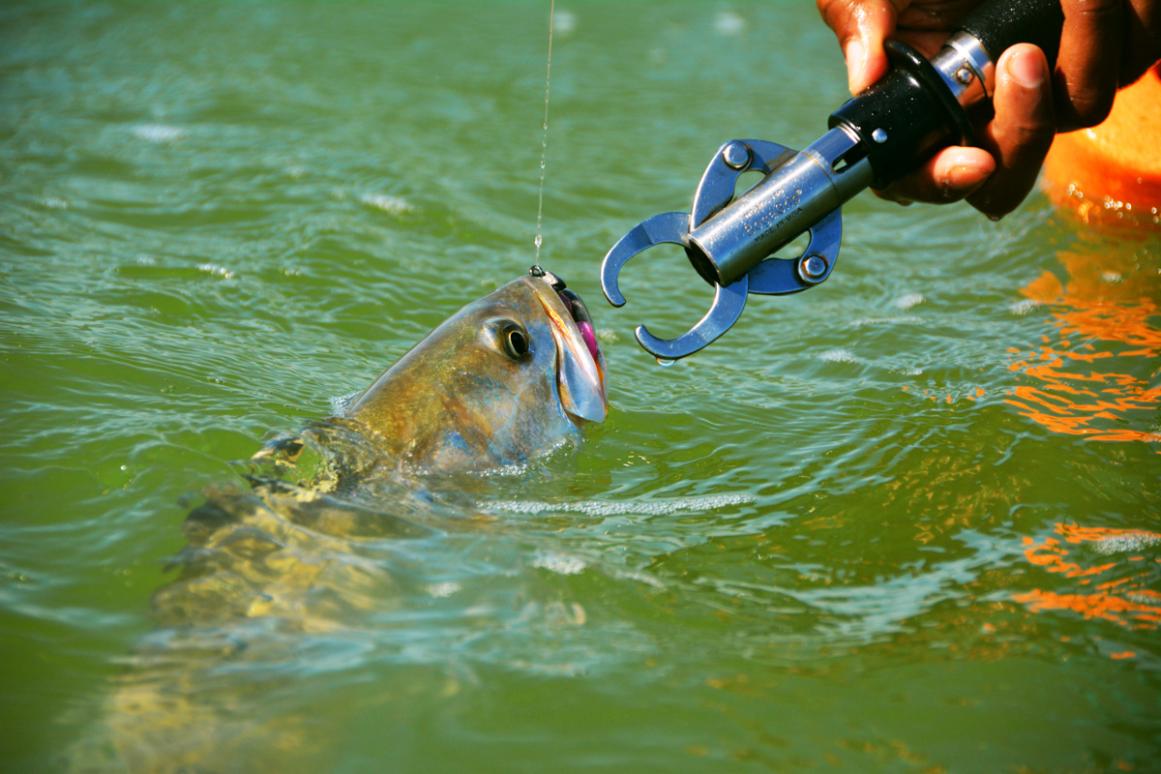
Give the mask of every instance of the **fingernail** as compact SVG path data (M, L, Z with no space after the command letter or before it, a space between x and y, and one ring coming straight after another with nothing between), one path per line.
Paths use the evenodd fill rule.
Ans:
M943 198L949 201L965 197L976 191L986 182L994 167L985 161L968 154L964 154L966 158L955 159L952 165L942 172L938 182Z
M941 182L944 195L949 198L966 196L978 189L986 180L990 170L983 164L969 161L957 164L948 171Z
M1037 89L1043 81L1043 70L1037 57L1030 55L1017 55L1009 58L1007 69L1009 74L1018 84L1027 89Z
M844 51L848 72L848 86L852 95L861 90L863 77L865 69L865 47L859 38L852 38L847 44Z

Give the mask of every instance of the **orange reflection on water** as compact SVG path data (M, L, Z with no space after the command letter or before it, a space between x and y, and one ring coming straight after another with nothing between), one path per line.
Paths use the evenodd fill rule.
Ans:
M1067 287L1048 271L1021 290L1029 300L1051 306L1059 341L1043 336L1040 348L1028 351L1008 350L1021 356L1009 368L1033 378L1036 383L1018 385L1006 400L1027 417L1053 431L1100 441L1130 441L1161 442L1161 432L1148 426L1161 402L1161 386L1150 386L1145 377L1119 371L1102 361L1115 361L1123 366L1143 358L1150 371L1161 349L1161 330L1156 325L1158 313L1156 279L1145 272L1131 270L1129 279L1109 265L1118 258L1065 252L1059 256L1069 275ZM1082 342L1074 347L1073 338Z
M1158 579L1157 562L1147 562L1140 550L1161 544L1161 534L1146 530L1087 527L1057 523L1054 530L1060 537L1046 537L1038 541L1030 537L1024 537L1024 555L1029 562L1050 572L1076 579L1079 586L1090 586L1095 581L1101 581L1089 589L1066 593L1036 589L1013 597L1034 612L1046 610L1066 610L1081 614L1086 619L1102 619L1128 627L1152 630L1161 627L1161 593L1146 586ZM1070 560L1071 545L1084 544L1103 556L1115 556L1114 560L1091 563Z

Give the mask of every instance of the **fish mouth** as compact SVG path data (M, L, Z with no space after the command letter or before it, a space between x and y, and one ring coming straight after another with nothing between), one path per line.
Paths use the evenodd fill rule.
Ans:
M562 400L566 410L575 416L592 421L602 421L607 413L604 357L597 341L595 328L589 310L579 295L567 287L563 279L535 265L529 269L528 277L536 295L551 321L558 352L558 377Z
M569 310L573 320L585 343L590 354L602 375L602 382L604 373L603 362L603 355L597 342L595 329L591 316L585 303L577 293L566 288L557 291L562 301Z

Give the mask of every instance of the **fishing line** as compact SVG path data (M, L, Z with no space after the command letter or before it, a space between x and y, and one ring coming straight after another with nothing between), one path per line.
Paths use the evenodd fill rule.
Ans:
M544 107L542 125L542 135L541 154L539 166L539 181L536 229L534 240L536 262L539 262L542 243L542 233L543 207L549 122L549 106L552 59L555 0L550 0L547 42L546 70L544 96Z

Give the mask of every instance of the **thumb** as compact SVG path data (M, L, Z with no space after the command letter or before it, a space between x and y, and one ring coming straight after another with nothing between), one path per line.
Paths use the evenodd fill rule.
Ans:
M995 115L980 139L996 160L996 169L984 185L967 199L971 204L991 217L998 218L1013 210L1031 190L1054 136L1053 104L1049 71L1045 57L1041 50L1029 44L1016 44L1003 53L996 65L996 87L993 101Z

